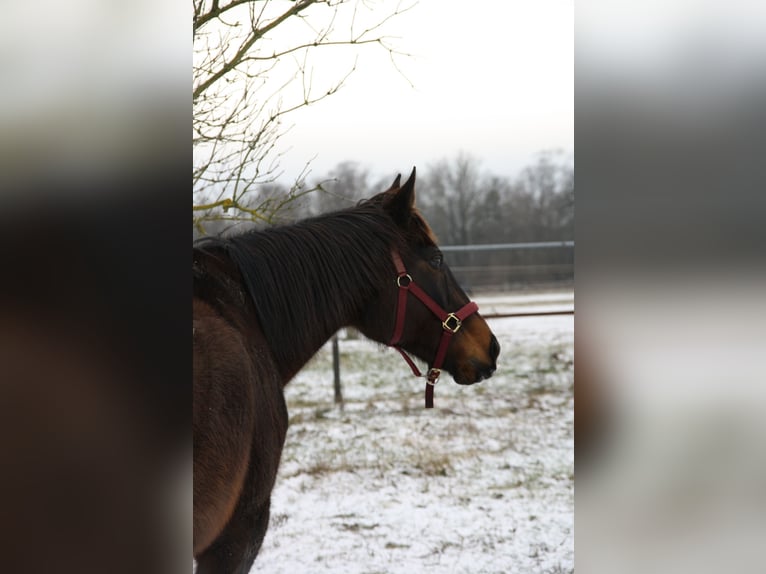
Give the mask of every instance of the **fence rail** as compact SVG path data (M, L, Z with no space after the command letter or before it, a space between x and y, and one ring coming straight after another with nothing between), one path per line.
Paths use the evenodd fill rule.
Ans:
M552 315L574 315L574 308L569 310L543 311L517 312L511 313L498 313L486 315L482 314L483 319L488 319L511 318L518 317L545 316Z
M468 291L508 291L532 287L552 286L572 283L574 276L574 241L570 240L555 241L466 245L449 245L440 247L447 257L447 261L456 279Z
M541 242L514 243L492 244L458 245L449 245L439 247L444 252L477 252L484 251L507 250L536 249L556 248L569 247L574 247L574 241L569 240L565 241Z

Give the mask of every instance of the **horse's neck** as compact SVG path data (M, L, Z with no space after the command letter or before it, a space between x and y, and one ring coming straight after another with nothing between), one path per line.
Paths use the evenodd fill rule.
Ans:
M285 324L284 328L303 334L309 338L306 344L297 349L292 360L278 366L283 379L283 384L287 384L316 354L331 338L338 330L355 322L355 317L349 316L341 318L333 317L337 321L322 323L318 325L294 324Z
M313 314L308 316L289 312L285 313L280 328L294 334L293 339L296 343L288 360L277 361L285 385L316 354L339 329L357 323L364 304L360 291L373 293L379 289L379 285L370 284L361 289L358 284L355 288L343 279L351 270L339 267L337 256L331 261L311 261L315 272L305 276L305 289L302 295L305 299L300 302L304 309L310 309ZM284 277L295 276L296 270L305 273L306 262L294 257L284 261L285 269ZM329 273L333 280L337 280L336 284L328 284L327 269L338 266Z

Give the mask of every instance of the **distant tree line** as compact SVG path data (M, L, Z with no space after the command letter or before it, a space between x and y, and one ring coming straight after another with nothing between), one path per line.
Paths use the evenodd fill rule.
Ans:
M538 154L534 162L520 171L515 177L501 176L482 169L479 159L464 153L419 168L417 181L418 207L431 225L441 245L460 245L562 241L574 239L574 168L572 158L559 151L545 151ZM344 160L326 174L313 178L314 191L293 198L281 207L279 221L288 222L348 207L389 187L395 173L376 179L362 163ZM485 267L495 267L502 276L496 283L529 283L528 278L545 276L552 281L570 280L573 274L573 250L569 248L557 249L450 253L446 257L453 268L462 268L464 283L473 283L470 270L475 269L477 275L486 276ZM289 188L278 183L261 186L253 201L289 196ZM219 232L224 228L215 226L212 222L206 226L207 233Z
M445 158L419 169L417 183L418 205L443 245L463 245L489 243L555 241L572 239L574 235L574 167L570 158L557 151L540 152L534 163L526 167L515 177L500 176L481 169L479 160L462 152L452 159ZM327 173L313 178L314 191L287 202L282 206L279 221L288 222L351 206L361 200L387 188L395 173L375 180L367 167L355 161L343 161ZM289 188L278 183L261 185L254 201L288 196ZM208 234L221 232L229 224L222 222L205 228Z

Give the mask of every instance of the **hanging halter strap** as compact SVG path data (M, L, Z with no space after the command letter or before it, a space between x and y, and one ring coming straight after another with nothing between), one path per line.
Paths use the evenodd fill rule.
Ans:
M443 333L433 363L425 376L426 380L425 395L425 408L433 408L433 391L441 372L441 367L444 361L451 337L462 327L462 321L472 314L478 311L478 305L474 302L469 302L456 312L448 313L425 292L412 278L407 272L403 262L398 252L393 250L392 256L397 272L396 283L398 287L398 294L396 322L393 334L388 345L394 347L403 357L416 377L422 377L423 375L413 361L398 344L403 332L406 316L408 293L412 293L417 298L442 322Z

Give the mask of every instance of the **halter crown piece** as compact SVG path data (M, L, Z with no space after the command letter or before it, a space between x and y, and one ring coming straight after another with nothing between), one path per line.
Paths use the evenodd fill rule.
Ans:
M396 321L394 332L388 346L394 347L403 357L416 377L424 376L413 361L398 344L403 332L406 315L408 293L412 293L417 298L433 313L437 316L442 323L443 333L432 365L425 376L426 380L425 395L425 408L433 408L433 390L441 373L441 367L444 361L451 337L462 327L462 321L472 314L478 311L478 305L474 302L469 302L456 312L448 313L425 292L412 278L407 272L403 262L398 252L393 250L392 256L397 272L396 283L398 287L398 295Z

